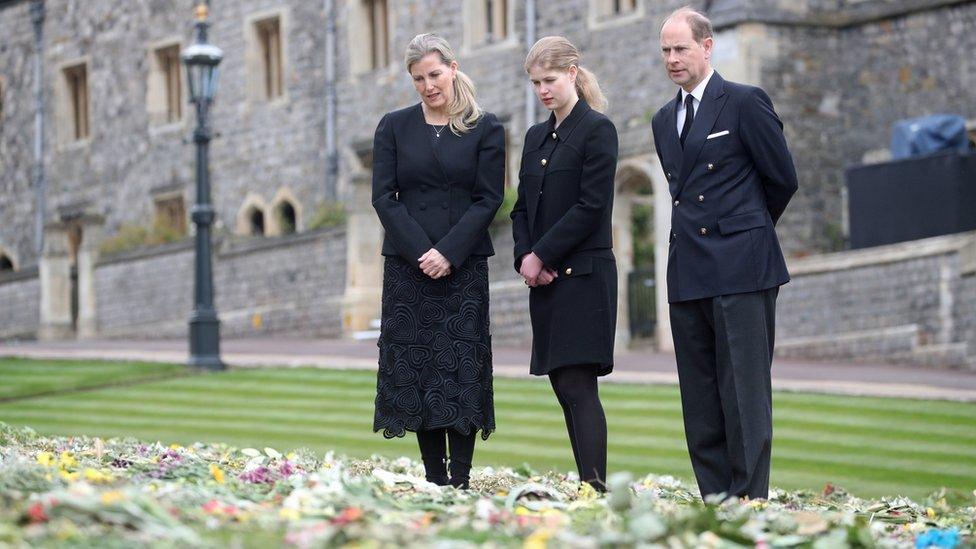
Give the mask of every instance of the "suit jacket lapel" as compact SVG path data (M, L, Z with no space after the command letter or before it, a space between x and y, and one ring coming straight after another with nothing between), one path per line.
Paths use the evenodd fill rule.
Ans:
M724 90L724 81L716 71L712 76L707 85L698 109L696 113L681 156L682 160L679 173L678 184L675 195L679 193L693 167L709 133L712 129L727 100Z
M679 89L676 99L668 103L666 112L664 117L665 127L663 130L663 138L662 149L664 149L666 157L672 158L678 160L674 163L674 167L680 171L682 151L677 130L677 106L681 99L681 93ZM678 180L674 178L669 178L668 183L673 197L676 193Z

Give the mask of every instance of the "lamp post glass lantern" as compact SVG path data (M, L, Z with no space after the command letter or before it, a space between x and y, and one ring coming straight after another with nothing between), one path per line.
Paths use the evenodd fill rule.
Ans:
M207 5L201 4L196 7L196 42L184 50L181 56L187 70L190 100L197 108L197 125L193 133L193 139L196 149L196 203L190 211L195 228L194 308L189 319L190 366L211 369L221 369L225 367L220 358L219 318L213 303L213 283L211 237L211 228L215 215L210 196L209 167L209 143L212 136L208 121L208 111L216 92L218 76L218 66L222 58L222 50L207 42L208 10Z

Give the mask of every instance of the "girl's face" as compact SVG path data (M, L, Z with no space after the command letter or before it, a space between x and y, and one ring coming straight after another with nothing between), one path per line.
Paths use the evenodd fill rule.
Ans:
M409 70L416 90L424 104L433 109L440 109L446 106L453 98L453 84L458 68L456 60L449 65L443 63L438 53L430 53L412 65Z
M546 108L553 111L558 111L575 102L578 98L575 83L578 71L577 66L571 66L568 70L552 69L546 69L536 64L528 72L531 81L536 95Z

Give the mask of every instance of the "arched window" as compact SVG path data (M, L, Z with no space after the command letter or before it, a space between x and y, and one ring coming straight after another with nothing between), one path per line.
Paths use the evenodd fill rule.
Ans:
M248 217L250 232L249 234L263 236L265 233L265 220L263 211L257 208L253 208L249 213Z
M8 256L6 254L0 253L0 272L6 272L13 271L14 267L12 259Z
M291 234L297 231L297 218L295 208L289 200L283 200L276 208L275 215L276 215L281 234Z

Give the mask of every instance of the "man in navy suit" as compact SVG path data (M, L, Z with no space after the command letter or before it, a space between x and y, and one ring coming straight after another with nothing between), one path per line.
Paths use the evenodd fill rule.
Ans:
M666 19L660 34L661 50L669 78L680 87L677 96L658 111L651 121L655 145L668 181L673 204L667 276L670 316L678 369L687 444L701 493L765 499L768 494L772 425L770 373L774 342L775 304L779 286L790 280L774 227L797 188L796 172L779 120L768 95L760 88L725 81L710 65L713 43L711 23L701 13L682 7Z

